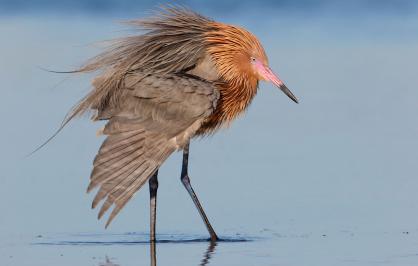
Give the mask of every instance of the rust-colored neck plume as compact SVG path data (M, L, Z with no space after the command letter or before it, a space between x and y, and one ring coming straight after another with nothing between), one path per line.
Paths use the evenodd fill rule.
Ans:
M238 27L211 21L210 25L214 30L205 33L205 39L208 53L214 61L220 80L225 83L218 86L221 94L220 100L215 112L203 125L200 131L201 134L212 132L224 123L229 123L246 109L251 102L257 91L259 78L251 65L251 58L257 58L267 64L267 58L263 48L255 36L244 29Z

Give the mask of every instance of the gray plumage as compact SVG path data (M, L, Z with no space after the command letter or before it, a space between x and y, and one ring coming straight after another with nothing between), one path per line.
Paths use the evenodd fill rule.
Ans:
M127 74L132 73L143 75L147 73L160 74L179 73L194 67L203 60L206 51L204 33L213 29L210 25L211 20L185 8L165 8L149 19L128 21L128 24L146 32L140 35L126 37L113 41L111 47L91 60L76 72L89 72L98 70L103 71L101 75L93 81L94 90L73 109L72 116L79 115L91 109L99 110L112 105L118 105L120 90L124 85L124 79Z
M149 74L138 80L136 73L125 76L125 85L121 90L120 105L100 110L95 118L109 120L102 133L108 136L102 145L94 161L94 166L88 191L100 186L92 205L94 209L102 199L106 199L99 212L99 219L113 205L115 205L106 225L107 226L124 206L166 159L173 152L177 149L181 149L196 132L205 118L212 114L219 98L219 93L211 82L200 80L192 76L177 74L165 74L159 75Z
M220 95L216 85L216 76L213 72L213 65L205 56L204 33L211 29L209 24L211 20L185 8L165 8L155 16L146 20L129 21L129 24L146 31L141 35L127 37L115 41L109 49L96 57L75 72L84 72L101 71L100 75L93 80L93 90L71 111L63 126L75 117L89 111L95 111L94 120L108 120L103 132L107 137L103 143L95 159L88 192L99 187L92 204L93 209L104 200L98 215L99 220L113 205L114 207L106 223L106 228L124 206L166 159L177 149L181 149L197 131L204 120L214 112Z

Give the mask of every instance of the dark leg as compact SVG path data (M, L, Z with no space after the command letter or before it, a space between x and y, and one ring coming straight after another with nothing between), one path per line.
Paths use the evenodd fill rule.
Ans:
M182 167L181 180L182 182L192 199L199 212L200 215L205 223L205 224L210 235L211 241L215 241L219 240L207 217L194 191L190 183L190 179L188 175L188 165L189 147L189 143L184 147L183 152L183 160Z
M155 236L156 220L156 207L157 201L156 203L157 198L158 180L157 178L158 174L158 169L152 176L149 180L150 201L150 242L154 242L156 240Z

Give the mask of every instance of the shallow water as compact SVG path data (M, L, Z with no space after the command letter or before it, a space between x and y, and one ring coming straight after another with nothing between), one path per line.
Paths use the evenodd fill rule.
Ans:
M276 233L260 232L257 237L245 236L224 236L225 241L214 243L207 242L204 235L159 235L160 241L153 245L147 242L148 236L142 233L107 234L66 234L44 235L29 239L20 238L19 243L15 242L4 247L0 256L3 265L127 265L266 265L415 265L418 258L418 254L416 250L418 232L357 232L343 231L326 234L307 233L283 235Z
M156 264L164 265L416 265L418 261L418 164L417 74L418 64L418 16L378 14L337 16L328 13L304 16L283 12L280 17L255 13L210 14L215 18L244 25L259 36L269 54L271 65L302 102L297 106L273 86L263 83L257 96L246 115L212 138L193 142L191 146L191 180L218 234L227 240L211 246L200 218L179 180L181 154L174 154L161 169L157 222L158 242L155 248ZM78 16L12 16L0 18L0 78L1 84L0 111L2 118L0 145L1 174L0 183L0 265L149 265L153 258L152 247L148 243L148 191L142 189L116 219L108 230L103 230L103 222L96 221L96 212L89 209L93 195L85 195L92 160L102 140L94 135L100 125L91 123L85 118L71 123L59 136L40 151L29 157L25 157L30 151L51 135L72 105L88 91L90 77L61 76L42 71L39 67L57 70L67 70L78 66L98 51L92 43L125 34L114 21L121 18Z

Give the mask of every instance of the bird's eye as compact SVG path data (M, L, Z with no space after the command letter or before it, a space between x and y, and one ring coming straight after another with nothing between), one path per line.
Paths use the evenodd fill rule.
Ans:
M256 62L256 58L252 57L251 56L251 60L253 63Z

